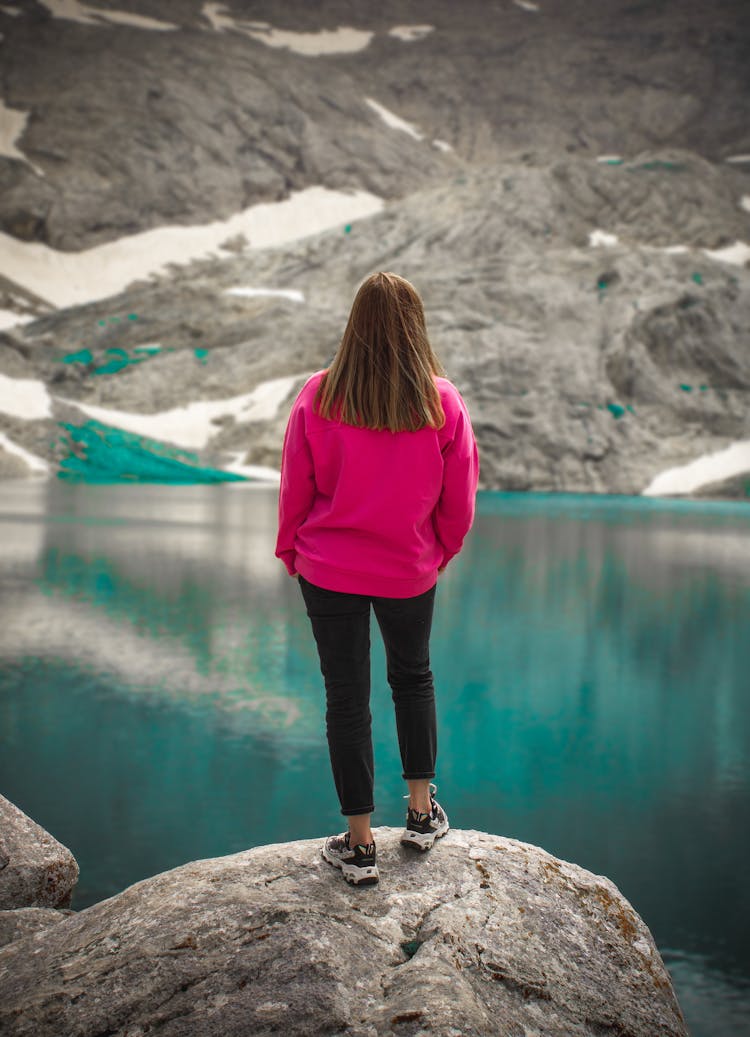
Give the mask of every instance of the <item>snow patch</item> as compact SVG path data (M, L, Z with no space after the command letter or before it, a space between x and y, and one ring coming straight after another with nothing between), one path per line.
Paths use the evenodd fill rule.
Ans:
M154 414L134 413L87 404L80 401L55 397L61 401L76 407L88 416L105 424L145 437L171 443L186 449L202 449L219 430L218 419L232 415L238 423L274 419L279 407L300 379L299 374L262 382L250 393L218 400L192 402L182 406Z
M714 453L704 455L685 465L672 468L658 474L642 492L643 496L655 496L675 494L689 494L704 485L745 473L750 473L750 439L736 442L724 449Z
M715 260L741 266L745 266L750 259L750 246L737 240L733 245L718 250L700 249L707 257ZM589 245L593 247L602 246L612 246L619 243L618 236L597 229L589 233ZM683 254L692 251L689 247L682 245L676 245L664 247L642 245L645 250L661 252L669 254Z
M534 12L538 12L540 9L538 4L531 2L531 0L514 0L514 3L520 8L524 10Z
M440 150L446 152L454 150L450 144L444 141L435 138L432 142L433 145Z
M10 310L0 309L0 331L11 327L29 322L36 319L34 316L22 315Z
M44 176L44 172L30 161L25 154L16 148L16 143L24 133L29 113L20 110L8 108L0 98L0 155L20 160L29 164L39 176Z
M46 461L34 454L26 450L8 438L5 433L0 432L0 447L9 453L20 457L28 466L33 471L49 474L50 466Z
M222 466L222 470L254 480L261 480L280 485L280 471L269 467L256 465L246 465L242 463L242 459L245 455L245 451L230 453L231 462ZM225 484L228 489L247 488L241 483L230 483Z
M280 202L258 204L222 221L190 227L176 226L151 229L76 253L57 251L39 242L23 242L0 232L0 274L58 307L82 304L118 294L136 279L144 279L164 269L167 264L185 265L195 258L204 258L229 237L243 232L254 250L280 245L372 215L384 209L382 199L362 190L349 193L311 186Z
M201 12L215 31L236 31L271 47L285 47L297 53L307 56L313 56L342 53L350 53L362 50L368 46L375 33L347 27L339 27L335 30L321 30L315 33L305 32L298 32L276 29L266 22L240 20L229 14L226 6L216 3L205 3Z
M107 24L124 25L147 30L172 31L179 29L179 26L128 12L92 7L77 0L39 0L55 18L73 21L83 24L103 26Z
M711 258L721 262L729 263L734 265L745 266L750 259L750 246L743 242L736 241L733 245L721 249L715 250L701 249L705 254Z
M15 379L0 373L0 412L24 420L36 420L51 417L52 413L50 399L46 386L43 381L28 379Z
M431 32L435 30L433 25L400 25L392 27L389 31L389 35L393 36L405 42L410 42L422 39Z
M589 245L593 247L604 246L613 246L619 243L618 236L597 229L589 233Z
M235 19L230 16L220 13L227 9L222 5L215 3L205 3L201 10L201 14L209 23L214 31L222 32L226 29L234 29L236 24Z
M266 296L274 296L288 298L293 301L304 302L305 300L304 294L298 290L251 288L236 287L225 290L224 294L239 296L253 297Z
M750 194L742 197L740 204L740 207L746 211L750 212Z
M378 113L386 124L392 128L400 130L409 134L417 140L423 139L423 135L410 123L402 119L374 100L370 98L366 98L366 103Z
M739 155L727 157L724 161L731 163L750 163L750 154L746 154L744 155Z

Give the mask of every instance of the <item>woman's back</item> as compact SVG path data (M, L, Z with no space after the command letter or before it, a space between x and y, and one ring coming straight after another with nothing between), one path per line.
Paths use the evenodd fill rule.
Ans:
M314 402L324 371L318 371L306 381L292 408L283 445L277 556L311 582L327 589L392 597L411 597L434 585L436 574L459 550L472 523L479 470L478 452L466 406L455 386L446 378L434 377L444 416L442 428L427 425L414 432L367 428L319 416Z
M479 469L478 451L466 405L445 373L429 342L421 297L409 282L394 273L378 272L365 279L357 291L337 354L330 367L309 377L292 406L283 447L276 556L283 560L291 576L298 572L312 584L334 591L400 598L417 596L434 585L438 573L460 549L473 520Z

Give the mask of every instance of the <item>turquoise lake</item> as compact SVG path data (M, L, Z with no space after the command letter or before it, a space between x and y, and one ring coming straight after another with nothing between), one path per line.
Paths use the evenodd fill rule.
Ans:
M437 794L455 828L475 828L522 840L612 879L649 926L670 972L693 1037L740 1037L750 1029L750 505L624 497L479 492L475 522L462 552L438 580L431 645L438 718ZM0 791L73 851L82 871L71 906L80 910L146 877L193 860L229 854L263 843L324 836L344 830L327 758L323 678L299 587L274 556L278 491L270 485L91 485L52 481L0 483ZM372 617L372 703L376 766L375 826L403 824L405 800L382 642Z

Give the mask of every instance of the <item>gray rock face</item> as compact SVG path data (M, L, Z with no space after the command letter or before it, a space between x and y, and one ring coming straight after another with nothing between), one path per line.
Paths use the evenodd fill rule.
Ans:
M706 499L745 500L750 498L750 473L707 484L697 489L692 495L697 498Z
M750 273L696 253L670 254L662 250L681 236L681 211L669 200L699 190L707 163L671 151L679 170L649 169L648 154L624 167L604 167L589 159L567 158L544 171L519 158L488 172L467 172L460 182L418 191L379 215L355 224L351 233L325 232L288 247L198 263L148 282L137 283L116 298L45 317L4 334L6 371L14 377L42 378L52 395L52 417L38 422L0 415L0 432L55 464L64 456L56 421L85 422L74 402L148 413L179 406L191 399L221 399L248 392L265 381L299 372L299 378L273 419L230 422L218 429L201 456L202 463L221 468L232 452L244 452L244 462L278 468L290 403L308 375L329 363L336 350L357 285L373 268L394 266L423 293L430 338L447 371L467 401L480 449L480 489L640 494L658 473L750 436L750 369L744 329L750 326ZM137 325L115 324L91 350L100 364L107 349L134 349L139 343L168 342L171 350L112 376L94 376L81 365L62 365L59 358L81 346L95 322L112 312L140 314ZM627 239L605 249L587 246L587 234L603 222L600 195L608 193L640 213ZM274 298L232 299L222 292L242 284L272 284L304 291L305 305ZM736 189L732 169L715 173L723 188L712 195L718 211ZM704 247L715 246L717 222L706 216ZM204 367L192 355L196 339L210 351ZM570 183L579 184L575 200L566 193ZM175 325L176 309L190 316Z
M710 7L678 0L647 4L624 0L581 0L531 13L514 4L435 0L427 10L419 0L395 0L360 9L336 0L271 2L224 4L221 9L241 21L264 20L279 28L312 33L345 25L374 34L364 50L315 58L268 46L236 31L214 31L203 4L121 1L120 10L134 9L177 27L175 31L151 32L52 18L42 4L25 4L23 18L0 11L4 92L9 105L34 112L21 143L25 154L45 172L42 178L21 160L0 161L0 227L19 239L42 241L58 249L79 249L169 221L187 223L226 216L256 202L275 200L312 184L365 189L394 200L466 163L488 167L523 148L538 152L542 164L569 152L634 154L659 144L692 150L713 160L750 149L746 82L747 30L743 0L717 0ZM388 128L364 100L369 95L419 127L424 141ZM393 25L428 21L435 28L417 42L406 44L388 35ZM445 153L430 145L434 137L449 141L455 151ZM75 54L77 75L70 75L70 55Z
M382 214L286 246L197 261L132 284L116 297L54 312L31 293L0 277L0 303L39 317L0 334L0 374L44 381L52 397L52 416L32 420L0 414L0 433L56 466L66 454L58 422L85 423L77 402L150 414L198 400L216 400L251 391L264 381L297 374L300 378L272 419L219 422L199 463L222 468L240 451L246 463L278 468L289 405L307 376L333 358L358 284L375 269L392 269L413 281L423 296L432 344L470 408L480 450L481 489L639 494L661 472L750 437L750 270L705 254L750 238L750 165L724 161L750 149L750 112L745 80L748 24L741 0L706 5L584 0L531 12L516 4L454 3L387 3L363 16L334 1L312 6L292 1L286 5L253 5L253 17L291 30L312 32L346 23L375 33L365 50L315 59L210 28L204 12L185 4L152 5L152 15L182 26L178 32L140 32L53 19L37 4L15 19L0 10L6 104L34 111L19 146L45 175L18 159L0 158L0 228L17 238L63 249L86 248L158 225L208 222L310 186L370 190L388 201ZM132 351L156 342L163 352L111 375L94 375L112 350ZM246 285L300 289L306 301L226 296L226 289ZM423 140L390 127L365 103L368 95L419 127ZM427 21L435 28L417 42L404 44L388 34L393 25ZM0 446L0 479L32 471ZM616 243L592 248L588 236L597 229L618 237ZM92 350L92 364L61 362L84 346ZM750 472L725 491L744 500ZM64 75L69 49L76 52L77 76ZM127 150L114 146L109 128L116 123ZM107 324L108 316L138 314L138 320ZM612 152L624 158L618 166L596 161ZM432 139L448 140L454 151L436 149Z
M41 930L46 929L67 917L76 914L75 910L67 909L41 908L34 907L24 907L0 911L0 947L4 946L12 941Z
M412 1035L428 1033L469 1036L539 1034L548 1037L601 1037L602 1033L638 1037L685 1037L686 1030L669 978L647 927L610 881L550 856L538 847L475 831L452 830L427 857L415 857L398 844L399 828L377 828L380 886L353 890L320 856L321 839L260 847L225 857L193 862L145 880L44 930L15 940L0 951L0 1030L11 1037L58 1037L63 1034L139 1037L157 1031L165 1037L286 1033L292 1035Z
M0 445L0 480L8 479L25 478L30 474L30 469L23 459L16 455L7 451Z
M79 867L70 851L6 798L0 795L0 910L30 907L69 907L72 899L72 890L78 879Z

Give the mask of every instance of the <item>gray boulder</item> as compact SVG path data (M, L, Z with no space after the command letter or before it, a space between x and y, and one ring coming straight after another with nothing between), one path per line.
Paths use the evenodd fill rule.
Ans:
M9 1036L109 1035L119 1037L270 1034L375 1036L380 1034L503 1035L668 1037L687 1034L669 977L646 925L609 880L557 859L535 846L476 831L452 830L427 857L416 857L398 844L399 828L378 828L380 886L354 890L321 858L317 839L259 847L225 857L192 862L147 879L40 932L18 938L0 951L0 1031Z
M79 867L70 851L10 801L0 794L0 911L28 907L70 907L73 888L78 879Z

